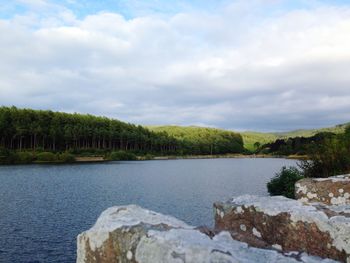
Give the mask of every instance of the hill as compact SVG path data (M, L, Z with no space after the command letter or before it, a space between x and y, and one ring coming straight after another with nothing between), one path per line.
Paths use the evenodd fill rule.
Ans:
M267 143L272 142L278 139L279 137L276 135L272 133L264 133L249 131L245 132L243 132L241 133L244 143L244 147L249 150L251 151L255 150L256 147L254 145L255 143L259 143L259 145L262 145Z
M341 124L331 127L322 128L316 129L300 129L287 132L264 133L251 131L241 132L243 139L245 148L250 150L254 150L255 148L254 144L257 142L261 145L272 142L276 141L278 139L283 139L301 137L309 138L319 133L326 132L331 132L337 134L345 132L345 127L350 124L350 123Z
M347 124L342 124L331 127L316 129L302 129L286 132L275 132L267 133L250 131L240 132L244 143L244 147L249 150L256 150L254 144L258 143L261 145L272 142L276 141L278 139L283 139L299 137L312 137L318 133L325 132L332 132L338 134L344 132L346 126L350 123L345 123ZM227 130L203 127L190 126L163 125L165 126L147 126L147 128L153 131L161 132L165 132L169 135L179 139L191 138L191 136L205 137L205 133L212 132L212 131L217 133L222 132L232 132ZM233 133L237 134L236 132Z
M187 126L177 126L169 125L167 126L147 126L148 129L154 132L165 133L170 136L185 143L190 142L194 143L200 147L200 152L207 152L208 154L227 153L240 153L244 151L243 145L243 141L242 136L238 133L221 129L209 128L205 127ZM196 152L196 150L192 148L192 152Z
M318 133L327 132L331 132L336 134L343 133L345 130L346 126L350 124L350 122L348 123L341 124L331 127L316 129L308 129L310 130L305 129L301 129L288 132L287 132L273 133L280 138L297 137L309 137L313 136Z

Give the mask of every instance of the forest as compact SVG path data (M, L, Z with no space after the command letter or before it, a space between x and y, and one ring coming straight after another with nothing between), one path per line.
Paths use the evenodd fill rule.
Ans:
M190 144L194 142L200 152L208 154L236 153L241 153L245 152L242 138L240 134L230 131L219 129L203 127L191 126L186 127L182 126L169 125L165 126L152 126L146 127L155 132L165 133L174 138L181 141L186 144ZM237 149L236 151L230 152L231 149ZM192 151L196 151L194 148Z
M309 155L313 151L314 147L324 144L325 141L332 139L339 135L331 132L321 132L309 137L298 137L283 139L278 139L273 142L264 144L263 146L257 145L257 153L267 154L288 156L289 155Z
M217 130L210 130L204 134L198 133L183 138L173 136L163 131L153 131L141 126L122 122L118 120L84 114L56 112L43 110L21 109L14 107L0 107L0 157L5 155L9 152L65 152L77 155L88 152L88 153L120 151L131 152L140 155L146 154L165 155L173 154L175 155L240 153L244 151L242 138L240 134L232 132Z

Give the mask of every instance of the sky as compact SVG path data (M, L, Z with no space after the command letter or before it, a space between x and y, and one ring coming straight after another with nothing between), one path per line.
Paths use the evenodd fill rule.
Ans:
M232 130L279 131L330 126L350 121L350 0L189 0L102 0L98 1L78 0L0 0L0 105L69 112L87 113L106 116L128 122L145 125L194 125L223 128Z

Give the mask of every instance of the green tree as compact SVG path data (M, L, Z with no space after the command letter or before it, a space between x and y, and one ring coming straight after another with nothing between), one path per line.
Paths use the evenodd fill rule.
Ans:
M306 177L327 177L346 173L350 173L350 127L346 127L344 134L339 134L335 136L326 138L320 143L313 143L309 148L310 153L309 156L309 160L302 161L299 165L302 170L303 170Z

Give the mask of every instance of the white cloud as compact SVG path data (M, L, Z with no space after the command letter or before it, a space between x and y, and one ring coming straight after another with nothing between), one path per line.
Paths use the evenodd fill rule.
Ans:
M257 10L262 1L256 1L254 5L238 4L229 5L213 13L195 12L180 13L172 16L143 16L128 20L119 14L102 12L79 19L68 9L54 6L50 16L39 16L32 13L0 21L0 104L100 114L142 124L199 124L240 129L280 130L303 127L316 127L349 121L350 105L350 76L348 72L350 64L350 8L339 8L323 6L307 10L298 10L263 17ZM47 2L22 0L39 8Z

